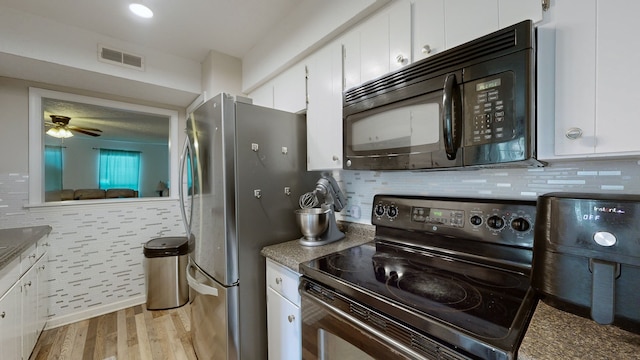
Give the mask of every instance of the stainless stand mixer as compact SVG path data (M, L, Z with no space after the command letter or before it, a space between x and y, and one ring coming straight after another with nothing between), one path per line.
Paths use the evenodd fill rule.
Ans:
M296 219L304 236L299 240L302 246L318 246L330 243L344 238L345 234L338 229L335 217L335 211L340 212L346 204L346 197L339 187L335 179L331 176L327 174L323 174L316 184L315 190L304 194L300 197L299 202L301 209L295 211L296 215Z

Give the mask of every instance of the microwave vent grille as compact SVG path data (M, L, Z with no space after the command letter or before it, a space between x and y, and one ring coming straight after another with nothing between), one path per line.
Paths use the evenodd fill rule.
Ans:
M528 48L532 48L531 27L531 21L524 21L521 26L504 29L467 43L458 46L414 63L406 67L346 91L344 95L344 106L349 105L408 86L415 83L442 76L452 69L459 69L469 64L488 59L495 58Z

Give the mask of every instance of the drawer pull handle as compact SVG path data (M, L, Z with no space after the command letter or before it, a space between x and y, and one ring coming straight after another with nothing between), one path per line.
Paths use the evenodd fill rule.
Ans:
M278 283L278 285L282 283L282 279L278 277L278 278L275 279L276 283L277 285Z
M287 318L290 323L291 323L295 320L295 316L293 315L288 315L288 317Z
M0 318L5 318L6 317L6 313L4 311L0 314Z

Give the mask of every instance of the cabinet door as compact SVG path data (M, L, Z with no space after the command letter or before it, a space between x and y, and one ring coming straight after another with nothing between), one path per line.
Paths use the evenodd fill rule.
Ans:
M300 112L306 109L306 71L304 63L298 63L285 71L273 80L273 108L281 110L296 113Z
M16 282L4 295L0 296L0 359L13 360L21 358L21 330L20 283Z
M413 53L414 61L419 60L442 51L445 49L445 23L444 0L418 0L413 5Z
M524 20L531 20L535 23L542 21L542 0L498 0L499 6L499 26L502 28L515 24Z
M342 169L342 163L342 50L341 43L333 42L311 55L307 60L308 75L307 80L308 101L307 110L307 170Z
M22 291L22 355L24 359L28 359L34 347L37 340L37 336L38 332L37 327L37 318L38 314L37 307L38 298L37 287L37 269L34 264L21 279Z
M50 272L48 262L49 256L48 252L45 252L36 264L37 280L37 317L35 325L36 335L36 339L38 338L44 327L48 319L49 309L49 293L50 295L49 276Z
M343 90L347 90L352 88L361 84L361 73L360 71L361 67L360 44L360 31L350 31L341 38L340 42L342 45L343 67Z
M355 31L359 31L360 35L361 83L372 80L408 64L411 59L411 13L409 1L402 0L395 2L389 7L379 12L359 26Z
M302 358L301 343L301 315L300 308L289 301L280 295L271 288L267 286L267 311L268 333L268 358L271 360L298 360Z
M407 0L397 0L389 10L389 23L388 27L389 35L389 48L388 52L389 66L389 71L393 71L399 69L408 64L412 61L411 56L411 3Z
M640 1L610 0L599 0L595 9L597 16L596 37L597 41L596 56L596 128L596 153L600 154L628 152L639 152L638 135L640 131L640 124L637 120L637 106L640 99L640 88L637 83L640 79L640 49L636 46L638 42L636 23L640 9ZM583 82L580 80L575 87L583 86ZM576 58L576 62L583 61Z
M555 155L591 154L595 153L596 137L595 131L596 57L596 0L564 0L553 3L551 10L552 21L555 32L555 129L554 134L549 134L549 129L540 128L542 136L555 136ZM581 132L581 136L576 135Z
M499 29L498 8L498 0L445 0L445 42L446 48L451 48Z

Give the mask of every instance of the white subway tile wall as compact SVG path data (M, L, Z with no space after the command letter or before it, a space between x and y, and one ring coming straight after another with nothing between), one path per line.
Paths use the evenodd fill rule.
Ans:
M47 224L52 226L50 254L51 284L50 311L52 320L68 317L132 298L144 302L145 290L142 245L154 237L184 235L178 201L134 202L105 205L89 205L46 207L26 209L22 206L28 201L28 178L26 174L0 173L0 228L5 228ZM553 191L640 194L640 165L638 159L554 163L544 168L528 169L489 169L454 171L406 172L338 171L332 173L349 199L347 206L336 218L369 225L373 196L378 193L462 197L535 200L537 196Z
M539 195L551 192L576 192L599 193L640 194L640 161L636 159L624 160L599 160L553 163L543 168L497 169L480 169L476 170L413 172L334 171L333 174L348 198L348 203L344 210L335 217L341 220L360 223L370 224L373 196L378 194L414 195L535 200Z
M112 204L92 204L32 208L28 209L22 208L28 199L26 176L15 174L0 174L0 228L46 225L52 225L52 231L49 237L50 300L49 313L53 323L61 324L77 319L74 314L83 313L92 316L112 310L112 303L145 302L145 289L143 243L156 237L184 235L184 231L178 201L123 202Z

